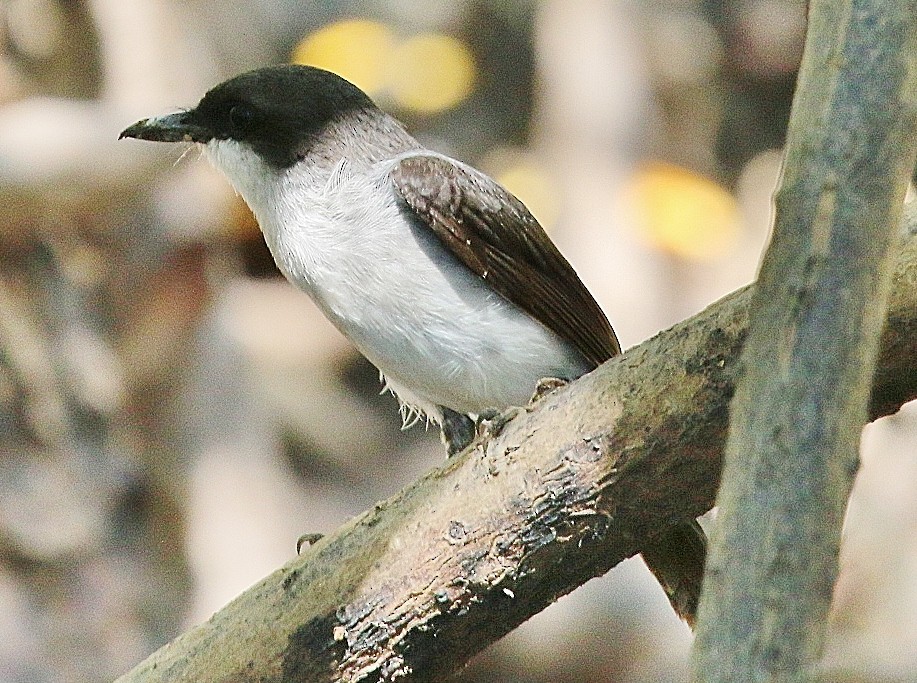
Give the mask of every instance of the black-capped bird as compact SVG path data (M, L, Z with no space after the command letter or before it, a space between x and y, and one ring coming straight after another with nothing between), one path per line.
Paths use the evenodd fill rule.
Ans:
M621 351L607 318L572 268L525 206L490 177L460 162L422 147L396 119L379 109L361 89L330 72L308 66L286 65L253 70L214 87L191 109L143 120L124 130L120 137L201 144L212 163L222 170L253 211L277 266L290 282L311 296L329 319L376 366L405 409L439 424L450 455L473 440L476 417L492 410L526 404L540 378L575 379ZM677 525L643 554L679 612L690 619L697 602L703 565L704 536L694 522Z

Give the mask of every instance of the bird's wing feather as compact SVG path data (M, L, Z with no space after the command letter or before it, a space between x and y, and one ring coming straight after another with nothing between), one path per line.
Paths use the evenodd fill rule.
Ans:
M412 155L401 160L390 173L395 188L411 211L471 270L490 284L493 289L575 347L589 361L596 365L621 352L618 340L605 315L572 268L522 202L487 176L443 157L431 155Z

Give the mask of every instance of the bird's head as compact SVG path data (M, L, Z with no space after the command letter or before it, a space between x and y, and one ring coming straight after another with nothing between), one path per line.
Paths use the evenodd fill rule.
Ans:
M123 131L119 137L164 142L192 142L210 146L213 142L232 141L250 149L267 165L276 169L288 168L304 158L329 127L337 121L377 110L370 98L356 86L335 74L318 68L298 65L283 65L263 68L239 75L216 86L206 93L195 108L141 120Z

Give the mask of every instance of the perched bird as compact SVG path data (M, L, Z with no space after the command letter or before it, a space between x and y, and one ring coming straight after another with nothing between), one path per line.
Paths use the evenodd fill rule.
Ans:
M487 411L526 404L540 378L575 379L620 352L619 343L606 317L575 272L525 206L497 182L469 166L421 146L396 119L382 111L359 88L332 73L314 67L289 65L263 68L234 77L208 91L195 108L139 121L122 132L121 136L155 141L199 143L252 209L279 269L293 284L311 296L326 315L378 369L409 415L423 415L440 425L450 455L472 442L475 432L474 419ZM672 528L681 535L671 558L666 537L659 539L660 564L679 565L687 561L695 575L703 570L703 534L692 522ZM679 611L693 614L701 579L678 567L678 576L664 577L665 569L652 567Z

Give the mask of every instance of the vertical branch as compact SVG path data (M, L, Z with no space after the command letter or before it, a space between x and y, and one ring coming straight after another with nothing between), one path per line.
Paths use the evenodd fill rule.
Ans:
M842 517L857 466L857 454L890 281L890 252L917 146L915 115L917 87L917 3L913 0L813 0L810 6L809 32L789 129L783 180L776 197L776 223L751 308L751 326L743 357L744 376L737 387L718 503L721 511L708 564L693 661L695 681L806 681L820 652L836 572Z

